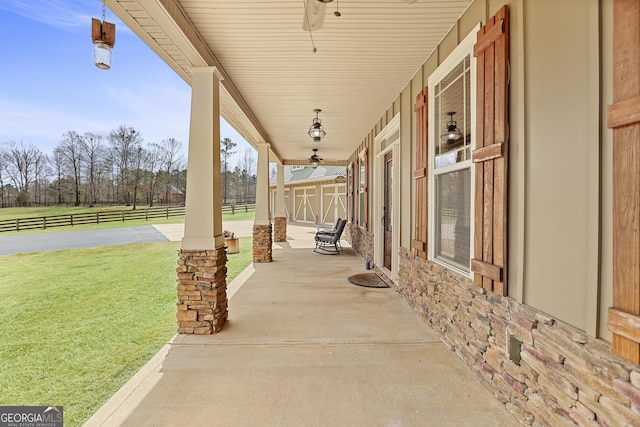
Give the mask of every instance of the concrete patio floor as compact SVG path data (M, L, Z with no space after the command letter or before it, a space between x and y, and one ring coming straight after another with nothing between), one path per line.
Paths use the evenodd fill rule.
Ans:
M345 245L345 251L336 257L312 253L314 228L289 225L287 243L274 243L273 263L252 265L229 285L229 319L220 333L209 336L177 335L128 383L87 422L86 426L437 426L512 426L518 423L473 376L468 368L440 342L439 338L392 289L364 288L347 283L346 277L364 271L364 261Z

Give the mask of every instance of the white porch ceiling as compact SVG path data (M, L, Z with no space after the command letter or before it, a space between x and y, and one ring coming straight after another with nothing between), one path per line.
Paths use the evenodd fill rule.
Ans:
M224 76L221 104L222 115L251 145L267 141L278 159L287 163L305 163L315 147L325 163L345 161L378 121L472 0L419 0L411 5L401 0L343 0L338 3L342 16L335 17L336 0L326 5L324 28L311 32L318 52L313 53L310 34L302 29L305 10L303 0L256 1L252 0L106 0L107 6L140 37L190 85L191 67L216 65ZM323 109L319 116L328 135L319 143L314 143L307 133L315 114L314 108Z

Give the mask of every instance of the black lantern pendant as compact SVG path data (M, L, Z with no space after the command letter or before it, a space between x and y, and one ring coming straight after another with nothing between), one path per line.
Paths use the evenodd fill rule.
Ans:
M440 135L442 140L448 144L452 144L459 140L463 137L462 133L457 127L457 122L452 119L457 112L449 112L450 120L447 124L447 130Z
M313 120L312 124L308 132L309 136L312 137L314 142L320 142L322 138L326 135L326 133L323 128L321 123L321 119L318 118L318 113L322 111L319 109L313 109L317 116Z

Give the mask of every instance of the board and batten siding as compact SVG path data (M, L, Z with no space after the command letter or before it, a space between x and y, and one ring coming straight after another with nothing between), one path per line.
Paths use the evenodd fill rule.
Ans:
M410 190L401 192L402 225L400 246L414 251L415 229L420 227L414 172L420 168L416 161L419 137L416 128L415 99L425 87L429 76L467 34L506 4L511 9L509 54L508 129L509 158L506 215L508 222L506 245L508 296L572 325L592 335L610 341L611 333L607 330L606 317L612 294L611 239L610 199L611 166L606 163L611 137L600 117L605 114L605 103L611 92L606 76L611 65L607 52L592 48L610 40L611 24L605 17L611 14L611 2L603 2L600 12L597 4L585 6L580 0L568 0L554 6L555 13L550 14L548 3L528 0L508 1L476 0L459 19L442 43L427 59L400 94L400 103L395 102L371 131L383 128L391 114L400 112L402 125L401 138L403 164L402 183L411 182ZM547 29L563 28L562 37ZM408 162L406 148L410 149L410 169ZM603 79L601 100L599 83ZM406 227L406 218L410 218L410 226Z

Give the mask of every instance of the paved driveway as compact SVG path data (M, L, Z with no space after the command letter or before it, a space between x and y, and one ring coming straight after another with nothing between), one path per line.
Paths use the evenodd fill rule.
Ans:
M4 236L0 235L0 255L8 255L33 252L43 252L57 250L83 248L151 242L165 242L170 240L151 225L144 226L110 229L73 231L44 234L35 234Z
M4 236L0 234L0 256L34 252L43 252L57 250L72 249L152 242L181 241L184 233L184 224L177 224L149 225L144 226L97 230L70 231L44 234L33 234ZM253 220L223 223L223 228L232 232L238 237L252 236Z

